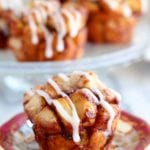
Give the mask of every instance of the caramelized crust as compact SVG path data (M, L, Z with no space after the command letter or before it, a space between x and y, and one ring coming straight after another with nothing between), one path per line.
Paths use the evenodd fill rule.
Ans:
M120 115L120 110L118 104L118 99L117 95L105 86L98 78L94 73L90 72L74 72L69 75L61 74L56 75L49 79L45 85L39 86L26 93L24 99L24 107L25 111L29 117L33 124L33 128L35 133L36 139L40 146L42 150L61 150L81 150L85 149L94 150L99 150L103 148L110 143L111 139Z

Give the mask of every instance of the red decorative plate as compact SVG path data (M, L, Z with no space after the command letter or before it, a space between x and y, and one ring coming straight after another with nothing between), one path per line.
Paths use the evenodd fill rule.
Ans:
M145 122L145 121L134 116L128 113L123 111L121 114L121 118L119 122L118 121L117 129L113 138L112 145L111 143L110 150L144 150L149 144L150 146L150 125ZM30 126L30 122L27 121L27 116L23 113L16 115L13 119L12 119L3 125L0 130L0 142L3 147L7 150L14 150L18 149L25 150L38 150L38 146L34 139L34 134Z

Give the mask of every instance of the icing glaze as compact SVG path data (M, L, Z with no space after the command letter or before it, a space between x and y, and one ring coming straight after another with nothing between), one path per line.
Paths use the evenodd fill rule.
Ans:
M108 131L106 132L111 133L111 129L112 123L115 117L115 113L112 107L104 98L102 94L99 89L94 89L94 91L97 95L99 98L97 102L98 105L102 105L103 108L109 113L110 117L107 124L107 129Z
M132 11L130 7L128 6L130 5L124 4L122 8L123 13L125 17L131 17L132 15Z
M45 98L45 99L49 105L53 104L59 113L61 115L62 115L63 118L72 125L73 131L73 138L74 142L80 142L79 129L80 120L77 113L76 109L73 103L68 96L67 99L72 111L72 113L70 116L60 103L59 101L52 99L50 97L46 92L41 90L37 90L36 93ZM59 91L61 90L56 88L59 88L55 85L54 81L50 82L55 86L56 90L57 91L61 93L63 93ZM68 95L63 94L64 97L64 95L66 96Z
M117 9L119 4L118 3L116 0L105 0L105 1L109 6L111 9L116 10Z
M120 102L122 99L122 98L121 94L116 91L112 89L110 89L115 95L118 101Z
M71 37L75 37L78 33L81 25L81 14L75 9L71 7L68 11L68 9L62 9L62 13L68 18L69 24L70 35Z
M63 92L61 90L54 80L50 79L49 78L48 82L55 90L57 93L58 94L62 96L63 97L67 98L67 102L68 102L70 106L72 111L72 115L69 115L60 103L60 102L51 98L45 91L41 90L36 90L36 93L45 98L45 99L49 105L53 104L56 108L60 115L62 115L63 118L72 125L73 129L73 138L74 142L78 142L80 141L79 130L80 119L79 118L75 107L73 103L69 97Z
M47 58L51 58L53 56L52 43L52 37L47 28L43 26L42 27L45 37L46 45L45 51L45 55Z
M37 27L33 17L34 16L28 15L28 21L31 32L31 39L32 43L36 45L36 43L37 45L39 41L37 31Z
M36 21L42 30L44 34L45 40L45 55L47 58L51 58L53 56L52 43L52 38L51 34L47 28L45 27L45 23L47 19L47 18L51 13L53 10L52 4L48 2L39 1L35 1L35 8L31 10L31 14L28 15L29 19L28 18L29 24L29 26L31 30L32 36L32 43L34 44L38 44L39 38L38 40L37 29L38 28L36 23ZM36 17L34 18L33 19L33 14Z
M57 13L51 17L53 18L53 19L55 23L57 32L58 32L57 39L57 44L56 48L58 52L60 52L64 51L64 41L63 41L66 34L67 33L65 21L61 13Z

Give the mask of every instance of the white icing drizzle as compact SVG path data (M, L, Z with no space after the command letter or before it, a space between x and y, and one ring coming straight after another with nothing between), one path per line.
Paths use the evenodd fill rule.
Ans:
M43 26L42 26L44 34L45 34L46 47L45 50L45 55L47 58L51 58L53 56L52 43L52 37L47 28Z
M111 9L116 10L118 7L118 2L114 0L105 0L105 1L109 6Z
M48 82L55 90L58 93L56 94L60 94L62 97L66 97L67 99L67 103L68 101L72 111L72 116L71 114L70 116L60 103L59 101L52 99L51 98L45 91L41 90L37 90L36 93L41 96L45 98L45 99L49 105L53 104L61 116L62 114L63 116L63 118L72 125L73 131L73 138L74 142L80 142L79 130L80 120L75 107L73 103L69 97L62 91L61 90L57 84L56 83L56 82L51 79L49 79Z
M67 121L72 125L73 129L73 138L74 142L80 142L79 129L80 120L77 113L76 109L73 103L70 99L69 97L68 100L68 101L71 107L72 111L72 116L70 116L58 101L53 101L53 103L55 106L57 110L60 114L63 114L63 116L65 119Z
M115 117L115 113L111 105L104 99L103 95L100 91L99 89L90 87L90 90L96 93L99 98L98 100L97 98L93 93L88 91L88 93L94 98L92 99L96 101L94 102L98 105L102 105L103 108L110 114L110 118L107 125L107 134L110 134L111 133L111 129L112 123ZM91 77L87 72L79 71L75 71L71 74L74 75L79 75L77 76L81 75L85 76L89 81L91 81Z
M89 94L93 97L93 99L97 105L102 105L106 111L110 114L110 118L107 125L107 134L110 134L111 133L111 129L112 123L115 117L115 113L111 105L105 100L104 99L103 95L100 91L99 89L92 89L92 87L90 87L90 90L86 89L86 90L88 93ZM87 72L81 71L75 71L70 75L73 76L75 79L75 76L83 75L84 76L90 81L91 81L91 77ZM95 92L99 98L99 101L97 98L91 91ZM118 96L117 93L116 95Z
M62 97L66 97L66 94L63 92L61 90L55 81L50 78L49 77L48 82L51 86L52 84L52 86L55 90L57 94L61 95Z
M52 103L52 100L48 94L49 93L44 92L46 91L40 90L36 90L36 93L41 96L44 97L44 98L49 105L53 104Z
M51 58L53 56L52 43L52 38L51 34L50 34L48 29L44 26L44 22L45 23L47 18L49 14L52 10L53 9L51 3L48 2L42 3L42 1L35 1L35 4L37 7L35 7L32 11L33 15L34 14L36 18L36 20L41 28L44 34L45 38L45 43L46 41L45 46L46 44L45 49L45 55L47 58ZM35 23L34 19L31 23L30 21L30 28L32 32L32 40L33 44L37 44L37 41L36 43L34 42L36 38L37 39L38 39L38 35L35 35L35 28L37 28L37 25L33 23ZM49 13L46 12L46 9L44 8L45 6L47 8ZM39 6L38 8L38 3L39 4L42 4L44 7L43 7L40 5ZM32 25L33 24L35 25Z
M57 40L57 50L58 52L62 52L64 49L64 44L63 40L67 32L65 21L63 15L64 15L68 18L69 24L68 22L69 28L69 33L71 37L75 37L78 33L81 25L81 15L78 11L73 8L69 9L64 8L64 9L61 10L61 14L59 13L55 13L57 14L53 16L53 18L56 24L56 29L58 33Z
M64 51L64 41L63 40L66 34L67 30L66 31L66 26L65 21L62 15L62 13L61 15L59 11L57 14L56 12L56 14L52 16L55 23L57 32L58 32L57 39L57 47L56 48L58 52L60 52Z
M128 6L130 5L124 4L122 8L123 13L125 17L131 17L132 15L132 11L130 7Z
M93 98L91 99L95 101L93 102L98 105L99 105L99 101L97 97L96 97L92 91L92 90L85 88L83 88L82 91L86 93L88 94L86 95L88 95Z
M36 17L36 21L40 24L42 23L44 16L41 16L41 11L40 13L38 9L34 9L32 12L35 16Z
M38 34L37 29L38 31L38 26L39 25L43 32L45 37L45 55L47 58L51 58L53 55L52 46L51 42L52 44L52 38L51 34L50 34L48 29L45 27L45 23L47 19L48 16L51 15L51 14L54 10L53 4L55 4L55 1L50 2L46 1L37 1L39 0L35 1L34 2L35 7L29 11L29 13L26 12L25 15L26 15L28 19L28 23L31 31L31 39L32 43L36 45L39 41ZM38 25L36 24L38 23Z
M68 18L69 24L70 35L72 36L72 32L75 28L75 23L74 25L75 22L74 17L69 10L66 9L62 9L62 13Z
M107 129L108 131L106 132L111 133L111 129L112 131L111 126L112 128L112 123L115 117L115 113L111 105L105 100L104 99L104 98L102 94L99 89L94 89L93 91L96 93L99 98L99 100L97 102L98 105L102 105L105 110L110 114L110 116L109 120L107 124Z
M37 26L32 15L28 15L28 21L31 32L31 39L32 43L36 45L36 43L37 45L39 41L37 33Z
M112 128L112 123L115 117L115 113L111 105L104 99L103 95L100 91L99 89L91 89L83 88L85 89L81 89L86 93L87 93L87 95L91 96L93 101L98 105L100 105L109 113L110 117L107 124L107 130L105 131L105 135L107 135L107 136L111 134L111 129L112 131L111 126ZM96 94L99 98L99 99L94 95Z
M81 15L77 10L72 7L68 10L66 9L62 9L62 13L68 18L69 24L70 35L71 37L75 37L78 33L80 28L81 22Z
M75 22L74 20L74 26L72 27L74 27L71 31L70 35L73 37L74 37L78 34L81 24L82 21L81 18L82 20L81 15L76 9L70 8L70 12L71 10L74 14L75 15L74 18Z
M122 99L122 98L121 94L116 91L112 89L110 89L115 95L118 101L120 102Z
M38 13L40 13L40 15L42 18L43 22L45 22L47 18L47 12L46 12L44 7L40 6L36 9L38 9Z
M40 6L41 5L47 8L49 12L50 12L55 9L56 10L58 10L60 7L59 3L57 1L53 0L49 1L51 2L47 1L35 0L34 2L36 6ZM54 8L54 6L55 6L55 7Z

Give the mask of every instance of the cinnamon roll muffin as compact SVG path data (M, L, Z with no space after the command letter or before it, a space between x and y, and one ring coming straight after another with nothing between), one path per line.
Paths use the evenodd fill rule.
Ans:
M37 142L39 143L41 150L98 150L108 148L109 143L110 143L120 115L120 111L118 103L118 94L104 85L93 72L88 72L76 71L68 75L62 74L56 75L51 78L49 78L46 84L38 86L29 91L25 93L24 100L24 108L29 118L33 124L33 128Z
M86 30L85 26L87 13L82 7L76 4L72 3L65 4L64 6L61 6L59 2L55 0L45 1L36 0L32 2L32 8L22 13L21 17L17 17L12 20L10 25L11 31L11 36L9 41L9 45L15 53L16 57L19 61L37 61L60 60L66 60L78 58L82 55L83 51L84 44L86 40Z
M136 24L137 20L137 19L133 14L132 8L131 7L127 1L123 0L98 0L92 1L88 0L84 1L83 0L79 0L81 4L85 6L89 11L88 28L88 37L89 41L97 43L125 43L131 41L133 33L133 30Z

